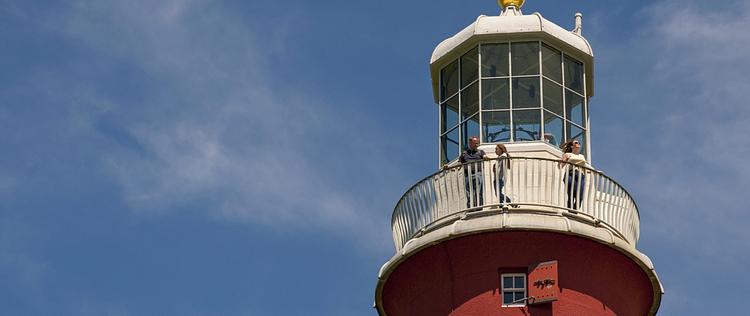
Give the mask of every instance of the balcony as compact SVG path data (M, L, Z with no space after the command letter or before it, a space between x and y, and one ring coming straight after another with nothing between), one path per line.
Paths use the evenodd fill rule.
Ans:
M621 239L634 248L639 238L639 213L635 202L626 190L616 182L599 171L562 162L556 159L514 157L509 158L486 160L453 167L430 175L413 186L404 194L395 207L391 221L395 246L398 252L411 240L470 216L487 216L504 213L524 213L560 216L609 231L615 237ZM501 199L500 191L507 199Z

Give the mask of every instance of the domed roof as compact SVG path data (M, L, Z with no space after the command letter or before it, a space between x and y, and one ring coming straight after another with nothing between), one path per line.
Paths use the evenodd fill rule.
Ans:
M558 39L585 54L593 57L593 51L587 40L581 35L575 32L566 30L544 18L540 13L534 13L530 15L512 15L490 16L480 15L475 22L465 28L455 35L441 42L434 50L430 63L433 63L465 42L475 36L504 34L507 35L518 35L538 33L544 33Z
M590 44L581 34L581 15L576 13L576 25L574 31L569 31L546 19L539 13L524 15L514 7L510 6L505 8L504 12L499 16L489 16L481 15L471 24L453 36L443 41L434 49L430 62L436 100L439 74L438 70L481 41L506 40L541 40L557 46L566 53L581 60L586 66L588 90L589 96L593 95L593 50Z

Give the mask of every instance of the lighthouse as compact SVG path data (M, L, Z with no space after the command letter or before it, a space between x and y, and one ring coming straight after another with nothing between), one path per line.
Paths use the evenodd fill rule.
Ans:
M396 316L483 315L610 315L633 316L656 315L664 291L651 260L636 248L640 235L640 211L633 197L616 180L596 168L590 136L589 101L594 96L594 52L582 33L582 14L576 14L570 31L559 26L536 13L526 15L522 11L524 0L498 0L501 10L497 16L482 16L436 47L430 59L433 95L439 113L438 132L438 171L417 182L405 191L393 210L390 224L396 253L378 271L374 307L380 315Z

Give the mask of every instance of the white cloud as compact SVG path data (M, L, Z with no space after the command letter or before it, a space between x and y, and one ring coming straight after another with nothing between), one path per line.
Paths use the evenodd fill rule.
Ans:
M664 1L650 8L651 20L641 32L649 36L640 44L646 44L647 60L653 60L655 67L650 75L653 85L660 88L665 105L652 105L657 108L665 107L667 111L653 141L657 148L649 148L641 184L650 190L658 210L649 210L649 218L656 221L654 233L691 253L710 257L714 263L733 266L750 263L750 254L743 250L750 240L745 224L750 218L746 210L745 189L750 183L750 165L745 161L750 153L750 110L746 103L750 82L746 78L750 68L747 58L750 54L750 40L745 33L750 27L750 5L738 2L731 8L717 8L707 9L703 3L686 3L682 1Z
M134 105L100 93L87 93L91 104L109 104L87 114L90 121L97 121L101 115L121 115L133 107L141 114L132 120L119 119L118 123L138 145L108 148L103 163L122 186L126 200L135 212L163 212L195 205L204 206L211 216L233 221L244 221L277 226L315 226L357 236L356 240L381 247L387 232L373 222L386 224L388 212L366 203L359 194L367 190L341 187L335 179L356 167L356 152L340 170L326 170L317 165L321 159L306 152L312 144L319 153L330 144L322 140L354 123L343 121L332 105L316 101L314 97L272 90L265 80L269 73L254 32L236 16L218 9L203 1L133 1L117 4L78 0L66 21L66 36L81 41L101 54L123 59L137 69L141 69L173 94ZM90 126L95 124L82 124L78 115L75 126ZM354 137L369 138L355 133Z

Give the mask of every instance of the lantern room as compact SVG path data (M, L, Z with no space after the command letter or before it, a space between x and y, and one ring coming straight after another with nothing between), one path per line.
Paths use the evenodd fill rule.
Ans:
M538 13L522 15L519 4L510 3L504 5L500 16L479 16L475 22L438 45L433 54L430 63L435 101L439 106L439 159L441 165L455 161L466 146L470 137L478 136L483 146L504 142L514 151L543 153L545 157L559 156L559 146L567 139L577 139L582 145L582 153L590 156L588 107L590 98L593 94L593 53L589 44L581 35L581 15L577 13L573 30L568 31L545 19Z

